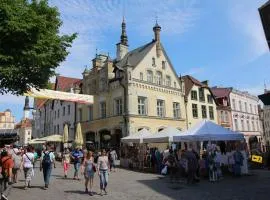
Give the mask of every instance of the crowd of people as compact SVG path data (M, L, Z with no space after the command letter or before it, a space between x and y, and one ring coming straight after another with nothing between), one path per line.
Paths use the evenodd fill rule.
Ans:
M26 190L32 187L31 182L35 174L35 165L40 158L40 163L39 168L43 173L44 185L44 189L47 190L49 186L52 169L56 167L55 162L55 156L54 145L48 144L43 146L39 156L32 146L22 147L18 147L14 145L6 145L0 148L0 190L2 199L7 199L5 194L10 187L10 185L17 183L18 179L18 173L23 170L24 174L24 189ZM108 176L111 171L116 171L116 161L118 157L116 152L113 148L108 151L104 149L99 152L89 151L87 149L77 146L73 149L65 148L62 154L63 178L67 178L71 163L74 165L74 173L73 180L79 180L82 175L85 180L85 192L91 196L94 194L93 189L94 177L97 172L100 179L100 195L107 194Z

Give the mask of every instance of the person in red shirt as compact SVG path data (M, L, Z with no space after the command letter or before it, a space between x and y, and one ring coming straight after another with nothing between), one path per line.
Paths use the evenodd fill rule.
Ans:
M12 157L9 156L7 151L5 149L3 152L2 150L0 162L1 170L2 179L0 193L1 191L1 196L4 200L6 198L3 193L4 193L5 190L7 190L7 183L9 183L11 184L12 173L12 169L14 165L14 163Z

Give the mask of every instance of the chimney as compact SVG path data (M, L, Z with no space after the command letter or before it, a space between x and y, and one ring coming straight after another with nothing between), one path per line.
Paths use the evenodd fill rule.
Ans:
M153 28L154 33L155 37L155 39L154 39L156 42L156 51L157 57L160 57L161 53L161 47L160 34L161 28L158 24L157 21L155 25Z

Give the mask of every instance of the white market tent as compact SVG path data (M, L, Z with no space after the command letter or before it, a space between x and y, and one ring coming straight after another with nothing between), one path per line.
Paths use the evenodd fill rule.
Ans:
M244 135L241 133L230 130L223 127L219 125L207 120L203 120L190 129L186 131L181 135L177 136L173 136L173 140L174 142L193 141L229 141L240 140L244 140Z
M155 134L150 135L143 138L143 143L163 143L174 142L173 138L176 136L179 136L183 134L181 131L173 127L168 127Z
M121 138L121 142L126 143L141 143L143 142L143 138L149 136L153 134L146 129L144 127L143 129L136 133L123 138Z

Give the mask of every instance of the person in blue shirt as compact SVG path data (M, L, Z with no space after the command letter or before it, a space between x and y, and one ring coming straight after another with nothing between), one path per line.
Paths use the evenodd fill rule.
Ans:
M81 152L79 145L78 147L77 145L74 151L73 150L71 156L74 162L74 167L75 171L74 174L74 178L72 179L77 180L75 179L80 180L79 176L79 172L80 166L83 156L82 150Z

